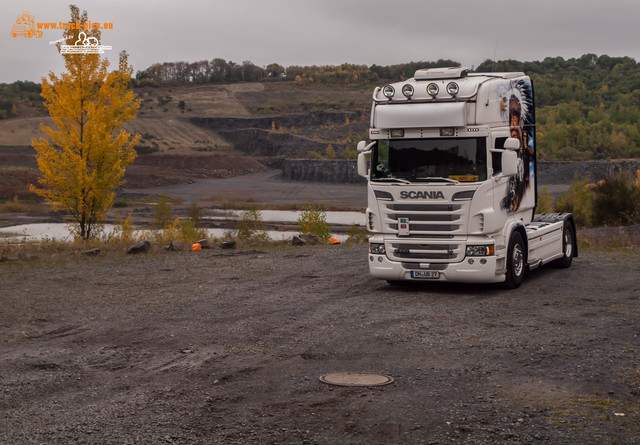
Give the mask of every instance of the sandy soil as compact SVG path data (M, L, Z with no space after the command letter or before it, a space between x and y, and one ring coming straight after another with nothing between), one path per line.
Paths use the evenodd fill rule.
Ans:
M366 247L341 245L257 251L212 250L131 256L117 255L0 263L0 443L199 444L209 443L500 444L633 444L640 436L640 252L582 254L567 271L545 267L532 273L520 288L509 292L492 286L434 284L395 287L368 277ZM395 379L393 385L375 388L334 387L318 381L323 374L342 371L387 374Z

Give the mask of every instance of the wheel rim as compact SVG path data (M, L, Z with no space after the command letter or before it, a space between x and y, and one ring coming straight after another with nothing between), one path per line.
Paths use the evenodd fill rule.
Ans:
M565 230L564 235L565 251L565 255L567 258L571 257L572 253L572 245L573 241L570 230Z
M513 249L512 259L512 263L513 269L515 276L519 276L522 274L524 267L524 258L522 246L520 244L516 244Z

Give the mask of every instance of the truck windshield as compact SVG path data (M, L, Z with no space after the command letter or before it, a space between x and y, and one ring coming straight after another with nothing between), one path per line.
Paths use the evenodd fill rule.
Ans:
M432 139L391 139L379 140L373 149L372 158L371 179L381 181L410 182L474 182L486 180L487 176L485 138L436 138Z

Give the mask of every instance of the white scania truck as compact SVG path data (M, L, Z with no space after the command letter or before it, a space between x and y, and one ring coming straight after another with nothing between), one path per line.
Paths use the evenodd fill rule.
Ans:
M537 198L536 181L535 111L532 82L524 73L470 73L467 69L458 67L417 70L413 78L374 89L369 137L372 142L361 141L358 145L358 173L368 179L367 225L370 232L368 261L370 274L393 283L408 280L432 280L481 283L504 282L507 288L515 288L521 284L527 271L551 262L561 267L569 267L577 253L575 225L572 214L547 214L534 216Z

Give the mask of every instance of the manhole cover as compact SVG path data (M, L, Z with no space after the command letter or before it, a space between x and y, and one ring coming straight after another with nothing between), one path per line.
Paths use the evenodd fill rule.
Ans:
M377 374L367 374L343 372L341 373L333 373L324 375L320 377L320 381L331 385L353 387L364 387L388 385L394 381L393 377Z

